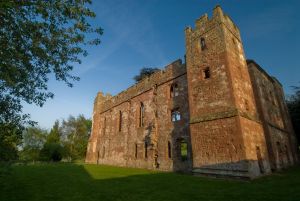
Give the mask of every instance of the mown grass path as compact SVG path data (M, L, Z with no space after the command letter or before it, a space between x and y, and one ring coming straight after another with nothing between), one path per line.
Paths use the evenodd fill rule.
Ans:
M0 175L0 201L24 200L37 201L64 201L166 201L180 201L185 200L198 201L244 201L248 200L259 201L266 201L270 200L275 201L300 201L300 167L290 169L284 172L278 173L251 181L222 180L206 178L170 173L155 172L146 170L105 166L68 164L43 164L41 165L28 165L12 166L10 171L6 171L5 174Z

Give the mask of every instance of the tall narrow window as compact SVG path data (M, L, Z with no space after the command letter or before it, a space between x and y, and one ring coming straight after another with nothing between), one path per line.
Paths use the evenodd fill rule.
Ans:
M138 152L138 147L136 142L135 144L135 158L137 158L138 154L137 156Z
M209 79L211 76L210 68L208 67L206 68L202 71L203 80L204 79Z
M179 111L179 108L175 108L177 109L173 109L171 112L171 121L173 122L181 120L181 115Z
M148 156L148 146L147 142L145 142L144 147L145 151L144 149L145 158L149 157Z
M106 131L106 117L104 117L103 124L103 135L105 135Z
M121 132L122 128L122 113L123 112L119 111L119 132Z
M144 125L144 112L145 108L144 110L144 105L142 102L140 105L140 116L139 123L139 127L143 127Z
M170 96L171 98L175 97L179 95L179 89L177 83L173 84L172 84L170 88Z
M105 156L105 145L102 150L102 158L106 157Z
M207 48L206 45L205 39L201 37L200 41L201 49L202 50L203 50Z
M97 164L99 164L100 152L100 150L98 150L97 155Z
M171 158L171 143L172 142L168 141L168 158Z

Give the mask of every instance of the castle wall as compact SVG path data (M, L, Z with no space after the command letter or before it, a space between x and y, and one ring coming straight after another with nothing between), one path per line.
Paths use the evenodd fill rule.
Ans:
M188 160L182 161L180 155L179 140L184 139L188 144L188 149L190 149L189 128L188 126L189 118L187 99L187 82L185 65L178 60L165 68L165 70L157 72L149 78L145 79L114 97L108 99L99 103L94 112L94 124L88 152L87 162L122 166L139 167L152 169L171 170L188 170L191 165L188 154ZM176 122L171 122L171 112L175 108L180 112L181 120ZM171 86L175 84L178 86L178 93L176 97L171 97ZM143 126L140 122L140 109L142 103L144 107ZM121 118L120 124L120 112L122 113ZM187 151L190 155L190 150Z
M227 118L222 118L211 121L206 121L201 123L197 123L191 126L191 133L193 152L193 167L196 172L212 174L220 174L220 170L223 174L227 174L231 175L234 174L238 176L245 176L248 171L247 167L247 163L243 162L245 158L245 153L242 136L239 133L238 121L237 117L231 117Z

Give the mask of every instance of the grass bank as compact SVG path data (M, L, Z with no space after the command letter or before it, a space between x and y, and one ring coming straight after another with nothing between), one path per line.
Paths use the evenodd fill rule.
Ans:
M257 201L261 200L293 201L300 201L300 168L296 167L276 174L251 181L246 181L220 180L170 173L155 172L146 170L105 166L73 164L65 164L59 163L53 164L17 165L12 167L4 174L0 175L0 201L7 201L17 200L44 201L53 200L58 201L62 200L71 201L125 201L179 201L186 200L197 201L195 200L212 201L218 200L227 201L242 201L249 200Z

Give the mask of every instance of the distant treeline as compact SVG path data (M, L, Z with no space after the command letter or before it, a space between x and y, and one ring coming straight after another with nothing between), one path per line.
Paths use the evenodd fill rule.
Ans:
M84 159L86 153L86 149L89 136L91 131L91 127L92 123L90 119L86 119L82 114L77 117L70 116L67 120L58 121L57 119L49 133L47 130L37 127L28 127L23 133L23 138L17 154L16 159L23 161L31 162L40 161L62 161L60 160L69 161L80 160Z

